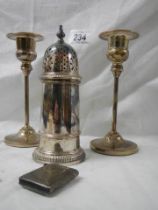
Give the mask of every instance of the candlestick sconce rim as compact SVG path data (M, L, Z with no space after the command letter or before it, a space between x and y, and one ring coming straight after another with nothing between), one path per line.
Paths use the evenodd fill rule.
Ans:
M16 33L8 33L7 36L9 39L16 40L18 38L31 38L35 40L37 43L37 41L41 41L45 38L43 36L37 33L27 32L18 32Z
M104 39L102 40L107 40L109 37L114 36L120 36L118 35L122 36L122 35L127 37L128 40L132 40L138 38L139 36L140 35L136 32L130 31L132 30L119 29L118 30L114 30L102 32L99 34L99 38Z

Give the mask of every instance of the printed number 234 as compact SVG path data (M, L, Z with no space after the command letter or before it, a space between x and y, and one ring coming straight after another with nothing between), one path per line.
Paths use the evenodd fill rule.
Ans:
M75 34L74 37L74 41L85 41L86 39L86 34Z

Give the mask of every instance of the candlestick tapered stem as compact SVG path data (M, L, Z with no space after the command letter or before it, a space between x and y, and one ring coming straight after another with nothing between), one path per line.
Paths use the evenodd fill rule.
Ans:
M29 79L28 75L26 76L24 76L24 85L25 99L25 124L28 128L29 124Z
M114 91L113 100L113 116L112 127L112 131L115 132L116 132L117 122L117 113L118 99L118 90L119 82L119 78L115 77L114 78L114 89L113 93Z

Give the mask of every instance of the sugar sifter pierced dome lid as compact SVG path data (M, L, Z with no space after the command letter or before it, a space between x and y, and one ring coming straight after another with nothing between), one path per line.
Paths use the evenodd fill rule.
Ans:
M78 69L78 60L77 55L74 49L68 44L64 42L65 33L64 33L62 25L60 25L59 28L59 32L57 33L58 41L50 46L51 47L48 47L44 55L43 64L43 73L41 77L42 80L65 80L76 80L80 81L81 78L80 77Z

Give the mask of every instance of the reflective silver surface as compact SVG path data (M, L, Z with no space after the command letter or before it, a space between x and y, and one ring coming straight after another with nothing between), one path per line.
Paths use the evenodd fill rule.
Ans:
M74 164L83 161L85 157L85 153L80 147L80 142L79 138L80 134L79 125L79 88L80 78L78 70L78 62L76 53L72 47L64 42L64 34L60 26L60 30L57 35L59 39L56 43L50 46L46 51L44 56L43 65L43 73L41 77L43 84L43 95L41 117L40 142L40 146L33 152L33 158L38 162L49 163Z

